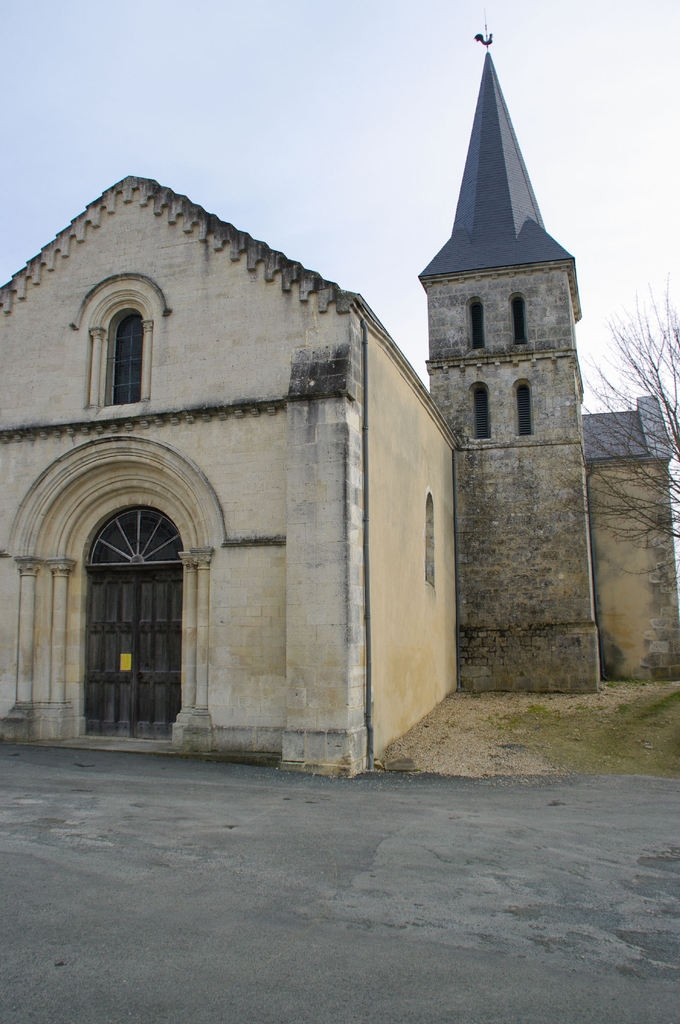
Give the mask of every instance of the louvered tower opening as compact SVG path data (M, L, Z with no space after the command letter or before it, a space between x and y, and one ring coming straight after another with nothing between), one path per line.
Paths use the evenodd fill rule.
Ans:
M482 439L490 437L489 420L489 413L488 392L484 386L475 389L474 394L474 424L475 438Z
M524 301L521 297L517 297L512 300L513 331L514 343L519 344L526 343L526 326L525 305Z
M520 436L532 435L531 402L530 387L524 384L517 387L517 404L518 432Z
M470 319L472 348L477 349L484 348L485 344L484 333L484 320L483 307L481 302L473 302L470 306Z

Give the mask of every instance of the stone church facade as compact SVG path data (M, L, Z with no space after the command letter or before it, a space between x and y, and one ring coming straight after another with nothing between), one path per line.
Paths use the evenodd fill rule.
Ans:
M592 482L585 455L574 325L580 315L574 261L545 231L491 60L488 55L452 237L421 276L430 309L429 393L366 302L150 179L127 177L95 201L0 290L0 594L0 738L29 741L107 736L170 740L176 748L273 759L290 768L349 773L371 767L373 758L453 689L595 690L606 667L639 679L674 674L679 655L673 555L658 537L646 544L616 541L598 510L597 473L616 472L616 460L601 453Z

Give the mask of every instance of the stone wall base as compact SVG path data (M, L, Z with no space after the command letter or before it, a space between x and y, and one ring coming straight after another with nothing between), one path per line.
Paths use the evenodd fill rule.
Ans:
M599 688L600 674L597 629L593 623L567 623L554 625L517 626L501 629L461 627L460 634L461 657L461 689L471 692L501 691L524 692L595 692Z
M285 730L279 727L213 727L210 713L204 710L188 709L179 714L172 728L172 747L177 753L206 754L242 763L277 765L286 770L323 774L352 776L366 768L366 728L342 731ZM74 713L71 704L16 705L0 722L0 741L25 743L55 740L87 740L85 720ZM92 737L94 742L104 737ZM111 742L115 742L115 737L107 737Z
M70 702L57 703L43 702L42 703L16 704L5 717L0 720L0 740L23 742L59 740L72 738L84 732L84 720L76 714Z
M275 727L217 727L211 725L209 715L189 710L180 714L173 728L172 744L175 749L188 752L206 752L232 760L247 763L274 763L286 770L332 775L354 775L364 769L366 754L366 728L354 730L330 730L324 731L284 729Z
M172 746L188 752L207 752L213 750L213 735L211 715L207 709L190 708L181 711L172 727Z
M240 727L224 726L213 726L214 749L218 751L253 753L276 753L280 757L283 729L279 727L247 726Z
M31 728L32 706L15 705L6 716L0 719L0 739L4 741L13 742L29 742L31 738L30 732Z
M363 727L355 730L334 730L320 731L300 729L290 729L283 732L281 768L290 770L329 775L353 775L364 770L366 758L366 731Z

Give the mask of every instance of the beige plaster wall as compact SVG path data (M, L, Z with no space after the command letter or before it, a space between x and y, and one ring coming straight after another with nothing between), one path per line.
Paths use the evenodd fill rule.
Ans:
M374 740L376 757L395 738L417 721L456 686L455 643L455 563L453 529L453 493L451 445L443 427L430 410L429 403L392 347L376 335L370 336L369 379L370 549ZM435 586L425 580L425 511L428 492L433 495L435 543Z
M630 502L645 501L645 495L641 477L634 481L626 466L613 463L592 466L589 475L589 490L596 601L605 676L609 679L677 678L680 673L680 644L675 559L672 541L662 534L639 535L639 528L619 513L625 505L621 495L628 492ZM615 495L614 506L619 512L612 514L612 487ZM663 474L665 470L661 463L657 472ZM644 473L650 474L654 471L649 467Z

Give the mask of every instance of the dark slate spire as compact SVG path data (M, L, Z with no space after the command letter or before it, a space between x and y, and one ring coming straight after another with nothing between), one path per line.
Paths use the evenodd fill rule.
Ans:
M491 57L487 51L475 116L452 234L450 239L422 273L421 278L480 269L511 266L573 258L546 231L519 147Z

